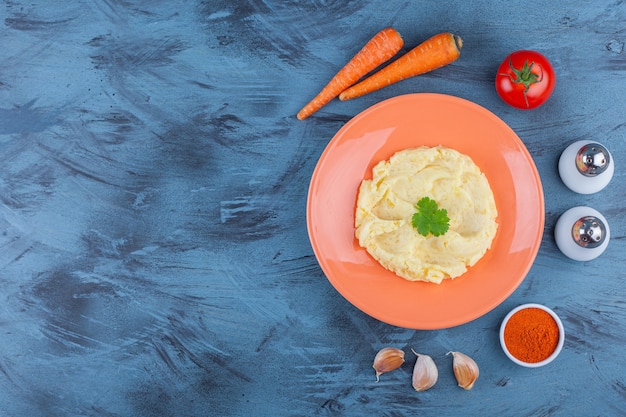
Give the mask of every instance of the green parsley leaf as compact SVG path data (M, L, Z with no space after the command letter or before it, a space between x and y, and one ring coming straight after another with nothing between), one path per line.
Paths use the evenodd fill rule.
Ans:
M414 228L416 228L419 234L426 236L430 233L435 236L439 236L444 234L448 231L450 219L447 214L447 210L438 208L437 202L428 197L424 197L419 200L415 207L417 211L412 215L412 224Z

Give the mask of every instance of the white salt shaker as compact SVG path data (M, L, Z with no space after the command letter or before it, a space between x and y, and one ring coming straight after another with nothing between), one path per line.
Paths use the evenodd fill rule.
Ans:
M599 191L606 187L613 177L614 169L614 161L608 149L599 143L588 140L580 140L569 145L563 152L560 157L558 167L560 176L565 185L573 191L582 194L591 194Z

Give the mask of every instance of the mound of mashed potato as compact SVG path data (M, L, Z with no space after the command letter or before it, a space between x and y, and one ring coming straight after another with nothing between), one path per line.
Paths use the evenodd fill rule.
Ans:
M388 160L379 162L373 169L373 178L362 182L359 189L355 216L356 236L360 245L385 268L408 280L441 283L442 279L459 277L480 260L490 247L497 230L497 211L493 194L487 179L470 157L450 148L440 146L412 148L397 152ZM438 206L447 210L450 219L449 230L441 236L421 236L412 225L412 217L416 210L415 205L422 197L429 197L437 202Z

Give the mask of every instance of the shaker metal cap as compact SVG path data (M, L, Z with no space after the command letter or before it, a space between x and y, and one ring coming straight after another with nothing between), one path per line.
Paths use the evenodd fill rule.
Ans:
M589 177L598 175L606 171L610 163L611 159L609 151L601 144L592 142L582 146L577 153L575 160L577 168L581 174Z
M606 227L601 219L595 216L590 215L579 218L573 225L572 230L572 236L575 242L580 246L586 248L595 248L601 245L606 237Z

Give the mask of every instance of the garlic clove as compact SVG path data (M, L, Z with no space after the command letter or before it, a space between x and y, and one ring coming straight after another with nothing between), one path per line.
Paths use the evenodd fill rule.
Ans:
M479 376L479 370L478 366L474 360L468 356L460 352L456 352L452 351L447 353L453 355L453 370L459 386L467 390L471 390Z
M373 366L376 372L376 379L378 383L380 377L384 372L389 372L398 368L404 363L404 359L405 353L400 349L392 347L385 347L379 351L376 355L374 359Z
M417 358L413 371L412 380L412 386L417 392L428 390L434 386L438 379L438 370L433 360L430 356L416 353L418 352L413 351Z

